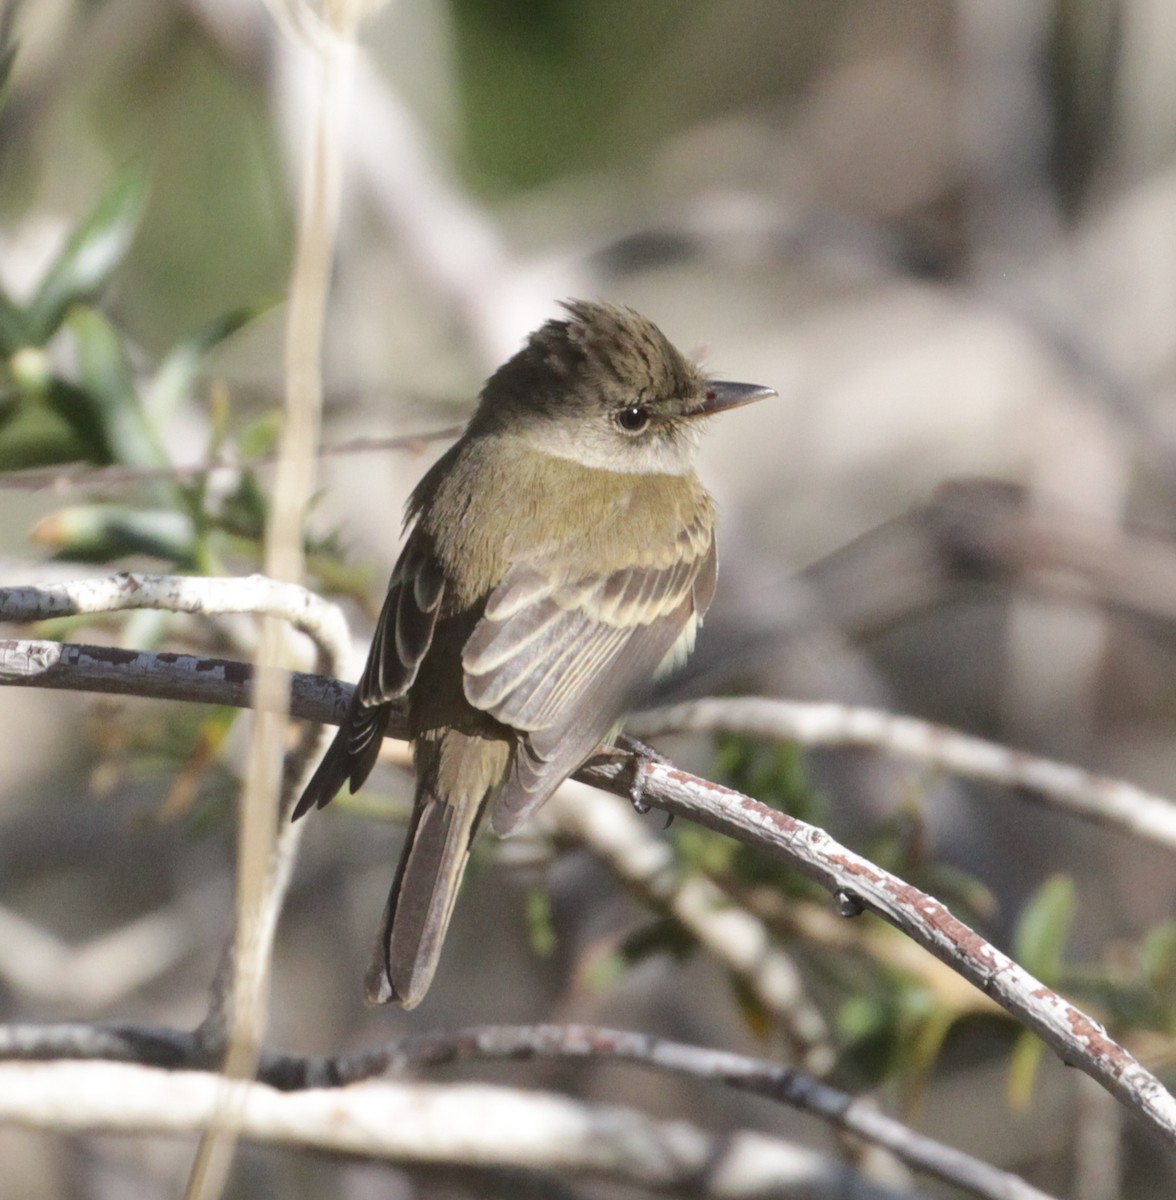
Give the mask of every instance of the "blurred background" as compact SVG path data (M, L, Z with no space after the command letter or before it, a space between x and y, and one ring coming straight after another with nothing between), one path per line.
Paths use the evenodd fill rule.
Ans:
M700 469L720 504L720 589L693 663L665 695L756 694L868 704L923 717L1170 793L1176 791L1176 8L1164 0L594 0L393 0L366 21L347 131L345 193L328 337L322 490L307 532L311 586L345 603L357 637L355 675L395 552L404 497L446 442L393 450L351 443L459 424L470 412L481 380L569 295L632 304L717 374L774 386L781 396L715 424ZM305 57L264 4L237 0L0 0L10 70L0 121L0 582L10 586L121 568L238 574L256 569L269 475L264 465L169 480L132 474L269 452L282 396L282 324L297 178L308 124ZM0 1018L197 1023L232 914L233 810L246 735L238 715L188 706L0 690ZM587 1020L788 1059L781 1021L671 919L628 891L592 853L550 827L477 857L429 1000L412 1014L363 1008L360 983L411 786L392 764L356 799L313 817L277 948L270 1043L297 1053L328 1053L413 1031L485 1021ZM662 747L684 765L785 805L939 896L1027 967L1095 1013L1169 1086L1176 1008L1172 853L983 788L855 750L809 753L737 739L677 739ZM1074 1200L1172 1196L1174 1166L1110 1101L865 918L849 940L824 932L828 901L800 880L697 833L648 828L766 925L825 1018L832 1077L931 1133ZM25 1198L175 1196L191 1149L144 1139L72 1138L0 1130L0 1155ZM824 1129L756 1100L615 1069L543 1065L451 1071L623 1102L718 1129L755 1126L836 1151ZM231 1196L518 1196L519 1180L453 1178L244 1147ZM248 656L252 625L150 614L6 633Z

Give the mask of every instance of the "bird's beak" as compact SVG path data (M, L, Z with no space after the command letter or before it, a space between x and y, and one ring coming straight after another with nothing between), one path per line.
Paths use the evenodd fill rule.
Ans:
M727 411L778 394L775 389L759 385L735 382L711 380L707 384L704 403L699 407L686 414L690 417L704 417Z

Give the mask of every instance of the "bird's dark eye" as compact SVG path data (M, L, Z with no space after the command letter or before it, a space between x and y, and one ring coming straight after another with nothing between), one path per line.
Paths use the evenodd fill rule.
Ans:
M631 406L618 410L615 417L616 422L621 429L627 433L639 433L647 427L650 419L647 410L641 406Z

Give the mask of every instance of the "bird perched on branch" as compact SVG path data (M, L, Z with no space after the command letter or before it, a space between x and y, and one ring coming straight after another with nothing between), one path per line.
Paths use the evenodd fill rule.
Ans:
M405 697L416 772L415 803L366 987L369 1000L415 1006L433 977L473 838L485 818L500 836L512 832L614 734L630 698L654 677L686 659L715 589L714 507L692 466L704 418L776 393L765 387L712 380L680 353L651 322L629 309L575 300L565 305L566 318L549 321L487 381L465 433L416 486L406 509L407 540L393 572L366 666L342 725L294 810L294 818L329 803L346 780L354 793L375 764L393 700Z

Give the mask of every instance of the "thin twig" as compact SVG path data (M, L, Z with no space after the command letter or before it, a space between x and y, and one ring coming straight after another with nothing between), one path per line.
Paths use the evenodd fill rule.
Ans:
M207 616L250 614L276 617L312 639L316 647L320 669L331 670L326 664L333 662L337 670L345 661L352 636L340 608L299 585L283 583L259 574L235 578L211 578L120 572L104 577L49 584L0 588L0 621L23 622L142 609L148 609Z
M429 1084L417 1082L371 1082L346 1089L284 1093L260 1083L242 1084L241 1135L259 1141L422 1166L456 1166L486 1170L500 1168L597 1178L620 1186L706 1200L762 1200L767 1196L804 1196L816 1200L918 1200L911 1194L868 1181L840 1161L776 1138L743 1130L716 1135L685 1121L659 1121L632 1109L483 1084ZM209 1073L165 1070L124 1063L69 1062L0 1064L0 1122L61 1132L192 1133L206 1128L216 1118L219 1080Z
M258 1062L258 1081L284 1091L349 1087L389 1072L400 1073L471 1061L553 1059L620 1062L727 1086L785 1104L897 1156L903 1163L985 1200L1050 1200L1047 1195L1013 1175L938 1142L881 1113L873 1105L803 1073L769 1061L665 1040L645 1034L581 1025L542 1025L534 1026L483 1026L451 1032L436 1032L326 1059L263 1053ZM0 1027L0 1059L31 1061L102 1060L178 1069L202 1066L200 1044L189 1034L150 1028L17 1024Z
M1045 1041L1063 1061L1090 1074L1161 1136L1167 1144L1176 1148L1176 1098L1096 1021L1031 975L955 917L942 903L836 842L822 830L715 783L681 771L666 763L644 761L637 764L642 776L642 798L651 805L752 845L759 852L788 863L833 893L844 915L870 910L903 932L974 984ZM587 782L626 794L631 790L633 765L598 758L576 776Z
M828 702L808 703L762 697L738 698L718 697L693 701L635 714L626 723L626 730L643 739L684 732L736 733L792 741L805 746L851 746L877 749L933 768L1018 789L1042 804L1095 823L1176 849L1176 804L1162 796L1149 793L1129 783L972 736L941 725L880 710Z
M342 163L339 133L344 126L360 7L359 0L342 0L331 6L315 37L302 43L311 72L306 82L316 104L300 187L297 230L288 301L285 340L285 404L272 497L266 523L264 563L266 576L291 584L301 583L304 569L303 525L315 483L315 457L321 422L324 327L341 191ZM216 1036L228 1032L222 1072L229 1084L215 1125L201 1140L185 1193L186 1200L216 1200L223 1192L234 1153L239 1115L245 1099L237 1084L252 1077L266 1027L273 934L301 832L286 820L277 836L282 794L283 735L289 709L289 683L282 670L285 627L279 618L262 615L255 664L254 712L238 819L236 918L231 985L226 993L214 992L214 1005L202 1030ZM309 21L318 17L309 6L292 6Z
M32 468L0 473L0 489L33 492L48 490L59 493L92 488L107 488L162 480L187 483L220 471L242 471L275 465L279 457L276 452L242 458L222 457L184 465L177 464L158 468L133 468L117 465L97 467L73 464L48 468ZM438 430L409 435L355 438L318 448L316 459L400 450L417 455L430 443L455 439L461 432L463 426L451 426Z

